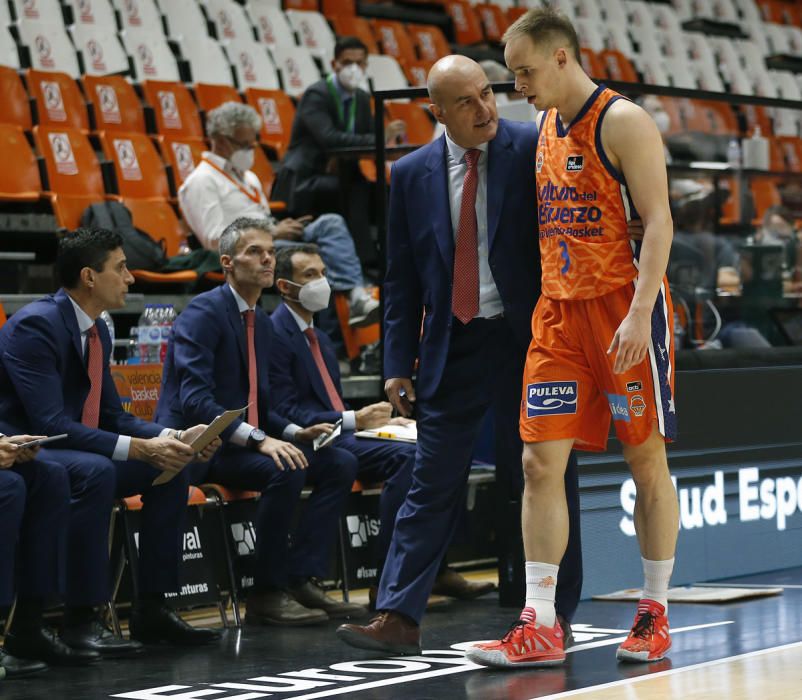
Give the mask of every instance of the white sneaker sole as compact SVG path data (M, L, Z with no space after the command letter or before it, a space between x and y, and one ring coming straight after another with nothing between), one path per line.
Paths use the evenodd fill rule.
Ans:
M616 660L629 663L650 663L662 660L671 647L669 646L662 655L653 658L649 658L649 652L633 652L619 647L616 652Z
M485 666L499 668L543 667L557 666L564 663L566 657L551 659L546 659L535 661L511 661L503 652L496 650L485 650L474 648L470 648L465 651L466 658L474 663Z

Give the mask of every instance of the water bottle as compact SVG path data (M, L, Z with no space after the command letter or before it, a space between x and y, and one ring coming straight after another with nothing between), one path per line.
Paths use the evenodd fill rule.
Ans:
M146 307L138 322L138 341L140 353L140 361L143 363L158 363L160 354L161 332L158 323L155 305L149 304Z
M110 314L107 310L103 310L100 315L100 317L105 323L108 329L111 342L111 349L109 359L109 363L112 363L114 358L114 350L115 332L114 323L112 318Z
M734 138L730 140L727 150L727 160L730 166L734 169L739 169L741 166L741 147L738 138Z
M141 359L138 344L138 334L139 330L138 326L131 326L129 333L129 338L127 352L127 364L139 364Z
M163 363L166 357L168 344L176 316L175 310L173 304L165 304L162 308L159 320L161 333L160 361Z

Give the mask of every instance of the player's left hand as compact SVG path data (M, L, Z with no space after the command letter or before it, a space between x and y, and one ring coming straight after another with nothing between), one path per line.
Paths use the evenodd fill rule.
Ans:
M651 334L651 320L649 312L630 311L618 328L607 351L608 356L617 351L613 369L613 373L622 374L641 362L645 358Z

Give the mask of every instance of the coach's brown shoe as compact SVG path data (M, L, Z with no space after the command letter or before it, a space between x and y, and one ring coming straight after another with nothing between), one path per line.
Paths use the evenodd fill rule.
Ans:
M350 624L344 624L339 626L336 632L337 636L344 642L349 645L357 648L383 652L392 655L412 655L421 653L421 642L420 627L408 618L393 611L381 611L365 626Z
M432 589L432 594L448 596L462 600L471 600L495 590L495 585L491 582L473 582L467 579L453 569L447 568L438 574Z

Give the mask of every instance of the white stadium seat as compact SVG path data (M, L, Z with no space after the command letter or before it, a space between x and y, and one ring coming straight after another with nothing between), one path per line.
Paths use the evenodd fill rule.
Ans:
M589 48L596 52L601 51L605 49L604 39L599 27L596 23L588 19L577 19L574 24L578 35L581 46Z
M194 38L208 35L207 22L202 10L195 0L169 0L162 3L163 14L166 20L168 35L173 39Z
M297 45L294 32L286 17L280 8L262 5L251 2L247 9L257 31L257 37L260 42L264 43L271 49L281 46L290 47Z
M241 90L251 87L270 90L281 89L277 71L265 45L252 41L232 41L226 45L226 51L236 74L238 85Z
M0 65L7 66L18 69L20 68L19 55L16 43L8 28L4 27L0 29Z
M176 60L164 37L147 29L139 29L129 28L120 34L127 53L131 56L134 62L136 77L139 81L149 80L164 81L178 81L180 78Z
M274 62L281 75L284 91L292 97L300 97L307 87L320 79L320 73L311 55L306 48L296 46L292 47L282 46L276 46L271 51Z
M373 90L389 90L400 89L408 87L408 83L403 71L394 57L384 55L368 54L367 76L372 82Z
M789 37L785 30L785 26L779 24L766 22L762 26L768 42L768 55L786 54L790 52L790 48Z
M86 24L74 24L70 30L75 47L82 53L85 74L91 75L106 75L130 71L130 67L126 53L117 37L116 33L108 31L104 28Z
M117 9L120 15L123 29L129 29L140 30L145 29L162 34L163 29L160 12L154 1L155 0L114 0ZM170 0L171 3L176 0Z
M315 56L320 58L326 66L332 61L336 38L324 16L318 12L294 10L287 10L285 14L299 38L300 45L304 46Z
M11 0L18 21L24 20L41 22L51 24L63 25L63 17L61 7L58 0Z
M234 81L227 56L223 47L220 42L208 36L201 36L192 39L186 38L181 41L181 49L183 58L189 62L193 83L234 85Z
M69 0L65 3L70 6L73 14L73 20L76 25L86 25L90 27L102 28L107 31L113 32L117 32L117 22L113 8L109 0Z
M39 70L64 72L74 78L80 77L80 71L76 53L62 23L48 23L27 19L20 19L17 24L21 43L29 48L32 66ZM62 18L59 12L59 22Z
M253 28L244 8L231 0L207 0L206 7L209 18L216 26L218 39L223 43L235 40L248 40L254 38Z

